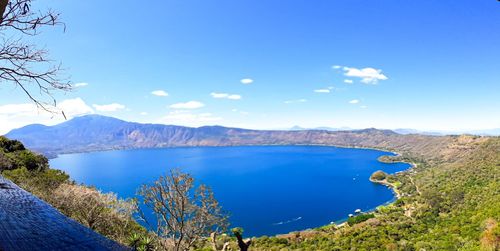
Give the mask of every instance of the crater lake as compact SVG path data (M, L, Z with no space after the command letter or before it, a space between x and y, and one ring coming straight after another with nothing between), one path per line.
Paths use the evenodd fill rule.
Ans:
M382 163L377 160L378 156L395 154L378 150L331 147L325 146L235 146L233 147L188 147L121 150L61 155L49 161L52 167L67 172L75 182L95 187L104 192L113 192L122 198L135 197L137 189L143 184L149 184L172 168L177 168L192 175L199 182L212 187L216 198L230 215L231 226L244 228L246 236L272 235L318 227L343 220L357 209L367 211L395 199L392 189L369 181L370 175L379 169L392 174L410 167L408 163Z

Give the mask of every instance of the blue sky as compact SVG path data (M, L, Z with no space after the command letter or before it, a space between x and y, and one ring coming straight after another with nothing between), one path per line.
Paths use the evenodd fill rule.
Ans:
M287 128L296 125L305 127L398 128L412 128L424 130L458 130L500 128L500 3L493 0L395 1L320 0L316 1L246 0L207 1L203 0L159 1L138 4L132 1L72 1L40 0L35 7L43 9L49 7L60 12L67 28L46 29L34 40L36 44L49 50L53 59L61 62L74 83L87 83L70 92L56 95L61 109L71 116L89 113L97 113L134 121L195 126L218 124L228 126L263 129ZM34 122L53 124L63 120L59 116L49 116L40 111L32 112L27 98L17 89L5 83L0 86L0 132ZM169 96L155 96L152 91L165 91ZM252 84L242 84L241 79L252 79Z

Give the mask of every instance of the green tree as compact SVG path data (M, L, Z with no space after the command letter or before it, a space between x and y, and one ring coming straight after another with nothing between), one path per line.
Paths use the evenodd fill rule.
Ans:
M371 175L370 179L372 180L379 181L383 180L387 178L387 174L384 172L380 170L379 170L375 172Z

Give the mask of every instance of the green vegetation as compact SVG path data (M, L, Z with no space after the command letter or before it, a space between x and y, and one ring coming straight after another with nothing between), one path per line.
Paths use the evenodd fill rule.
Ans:
M48 169L48 160L43 155L39 155L32 152L26 149L22 144L22 143L16 140L10 140L0 135L0 172L4 170L12 170L20 168L25 168L30 171L42 171Z
M439 152L419 150L424 155L412 157L411 152L407 153L405 161L411 158L417 166L409 171L388 177L388 182L398 182L399 190L403 196L391 205L380 207L373 213L375 218L359 223L338 228L314 230L300 234L278 236L287 242L279 242L270 238L258 238L254 243L255 250L500 250L500 228L498 224L500 216L500 138L496 137L487 139L458 136Z
M401 162L403 161L403 157L398 155L398 156L383 155L378 158L378 161L385 163L390 163Z
M191 250L235 250L250 246L251 250L486 250L500 250L500 137L453 136L430 138L434 143L438 143L439 148L425 141L425 145L405 145L401 159L416 164L411 170L393 175L375 172L372 176L372 180L381 180L396 188L401 197L390 205L378 207L374 212L350 218L343 226L329 225L315 229L271 237L263 237L243 240L239 229L234 230L232 235L222 234L218 236L214 233L193 243ZM111 194L103 194L92 188L73 184L67 175L60 171L49 169L46 159L27 150L20 143L0 137L0 163L3 175L51 204L67 215L105 235L124 244L128 244L138 250L154 250L157 236L147 232L134 221L131 215L133 210L132 203L120 200Z
M347 220L347 224L350 226L352 226L358 223L360 223L372 218L376 217L375 216L374 214L361 214L359 215L358 215L351 217Z
M375 172L370 176L370 180L377 181L381 181L386 179L388 175L384 172L380 170L379 170Z

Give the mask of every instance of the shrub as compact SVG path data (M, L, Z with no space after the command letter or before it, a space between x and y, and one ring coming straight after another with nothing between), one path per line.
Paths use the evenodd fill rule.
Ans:
M387 174L384 172L380 170L379 170L375 172L371 175L370 179L377 181L379 181L383 180L387 178Z
M353 216L355 217L350 217L347 221L348 225L350 225L351 226L361 222L363 222L371 218L373 218L376 216L373 214L360 214L362 215Z
M6 152L12 152L25 150L25 148L23 144L20 141L16 140L10 140L2 136L0 136L0 148L1 148Z

